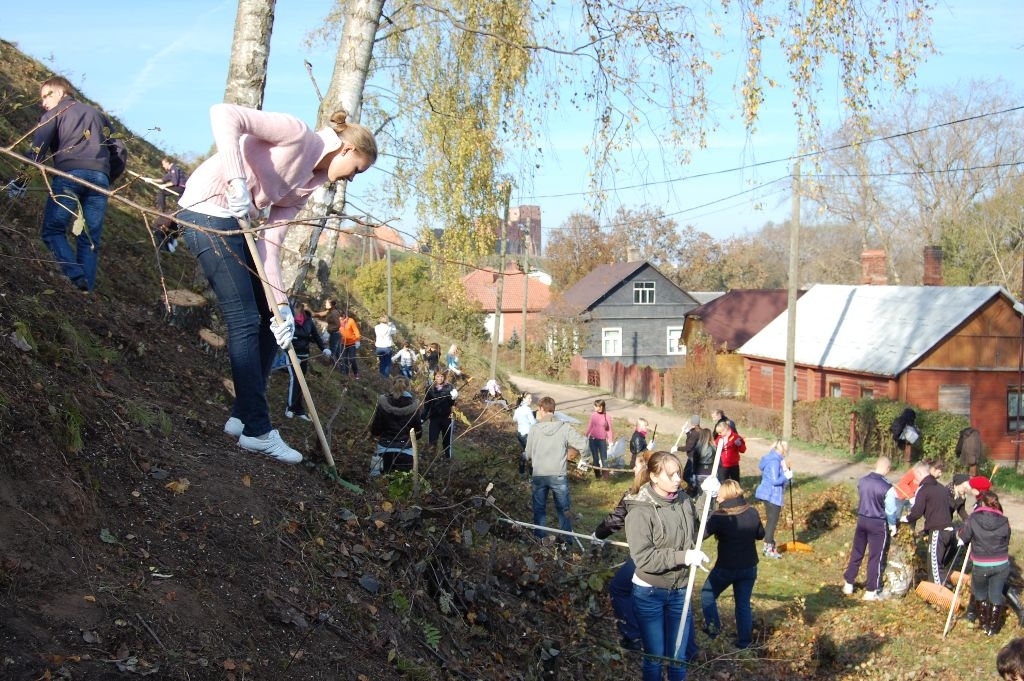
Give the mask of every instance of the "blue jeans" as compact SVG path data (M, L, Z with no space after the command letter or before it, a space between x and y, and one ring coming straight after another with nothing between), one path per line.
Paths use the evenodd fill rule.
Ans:
M532 476L532 490L533 524L542 526L546 524L546 513L548 490L552 492L556 510L558 514L559 528L564 531L572 531L572 525L570 511L571 502L567 475L557 475L553 476ZM542 538L547 535L543 530L534 530L535 536ZM565 542L571 541L570 537L564 537Z
M402 376L411 380L414 378L413 370L413 366L400 365L400 372Z
M588 443L593 465L597 467L605 467L607 458L608 444L607 439L597 439L592 437L588 439ZM601 471L596 470L594 471L596 478L602 478Z
M661 658L672 658L677 661L669 665L668 681L681 681L686 678L687 668L674 649L684 606L686 590L641 586L634 583L632 587L633 605L639 626L645 655L642 668L642 681L661 681L664 662ZM693 659L698 651L693 634L692 607L688 614L684 636L685 659Z
M266 396L267 380L279 348L269 326L271 314L261 281L255 273L255 266L242 234L220 235L215 233L239 230L238 224L234 218L218 218L186 210L179 213L180 220L203 226L207 232L185 226L184 237L189 249L198 260L216 295L221 313L228 330L228 350L236 396L231 415L244 422L244 435L256 437L263 435L272 429Z
M339 362L341 358L341 335L339 331L333 331L329 333L329 346L335 363Z
M752 642L752 617L751 596L757 576L756 564L749 568L729 569L716 566L710 572L701 591L701 602L705 623L709 632L716 633L722 629L716 599L728 587L732 585L735 605L735 615L737 630L737 648L748 648Z
M392 354L390 348L376 348L375 352L379 362L379 373L386 378L390 376L392 361Z
M83 282L87 290L92 291L95 285L103 222L108 201L107 196L67 178L56 176L52 182L52 194L47 200L44 210L41 237L59 264L64 275L76 283ZM109 185L108 177L102 171L76 169L68 172L73 176L106 189ZM85 222L85 228L77 238L75 253L72 252L66 233L77 217L79 202Z
M633 586L632 579L635 572L635 564L632 558L628 558L616 572L608 586L612 604L619 632L624 639L633 640L641 638L640 626L633 607Z
M896 496L895 487L891 487L886 493L884 501L885 512L887 523L891 526L896 526L899 519L902 515L904 511L908 509L911 501L900 499Z

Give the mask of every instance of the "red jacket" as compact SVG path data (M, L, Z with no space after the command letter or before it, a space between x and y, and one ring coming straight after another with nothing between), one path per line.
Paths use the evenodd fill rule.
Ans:
M731 431L725 436L726 440L722 450L720 466L725 467L730 467L739 466L740 462L740 454L746 451L745 440L734 432ZM716 447L723 436L718 436L715 441Z

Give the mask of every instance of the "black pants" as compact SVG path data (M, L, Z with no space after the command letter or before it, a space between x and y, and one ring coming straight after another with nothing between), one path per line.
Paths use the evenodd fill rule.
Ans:
M718 476L720 483L730 479L740 482L740 467L738 466L720 466L718 470Z
M440 434L441 438L443 451L447 457L451 446L451 420L449 415L442 418L436 418L432 416L429 420L428 435L428 444L433 447L437 442Z

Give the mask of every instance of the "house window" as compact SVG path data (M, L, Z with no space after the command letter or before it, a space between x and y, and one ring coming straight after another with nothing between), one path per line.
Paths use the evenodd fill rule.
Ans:
M1021 391L1017 388L1011 386L1008 390L1007 397L1007 430L1011 432L1024 430L1024 414L1022 414L1021 395Z
M681 337L682 331L682 327L678 326L667 327L667 355L686 355L686 346L682 344Z
M618 328L604 328L601 330L602 336L602 356L622 356L622 330L619 326Z
M874 391L872 388L862 387L860 390L860 397L862 398L873 399L874 395Z
M634 282L634 304L655 304L655 282L651 281L642 281L640 282Z
M841 384L837 382L829 383L829 396L835 398L842 397L842 391Z

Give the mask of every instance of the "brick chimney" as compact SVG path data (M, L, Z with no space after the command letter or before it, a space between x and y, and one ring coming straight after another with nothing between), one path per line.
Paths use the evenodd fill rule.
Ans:
M922 284L925 286L943 286L943 252L941 247L937 246L925 246L923 253L923 263L924 267Z
M864 250L861 255L861 263L862 269L861 284L876 285L884 285L888 284L886 266L886 254L884 250Z

